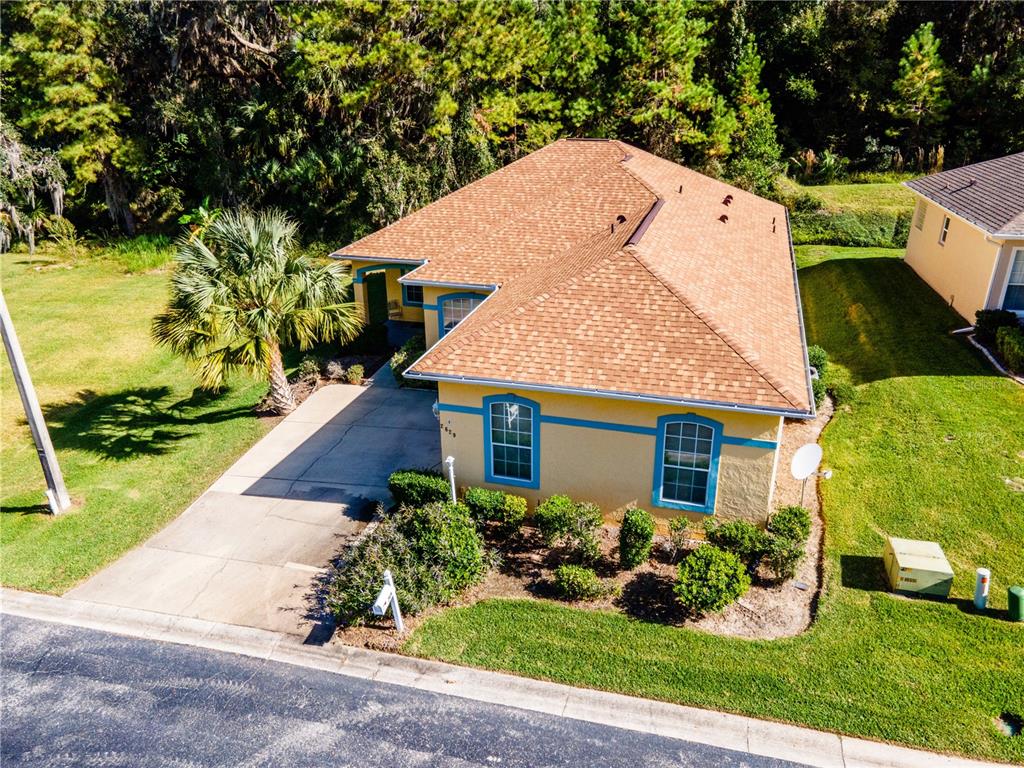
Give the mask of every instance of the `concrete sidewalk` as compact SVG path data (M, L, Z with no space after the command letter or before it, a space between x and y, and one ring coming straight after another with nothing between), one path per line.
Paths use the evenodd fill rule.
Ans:
M435 393L397 388L387 366L377 373L370 386L332 385L318 390L243 456L178 518L142 545L66 594L71 598L306 636L316 620L313 582L335 553L364 529L379 501L390 501L386 478L398 467L438 465L440 458L439 429L430 409Z
M17 616L101 630L129 636L225 651L349 676L579 720L825 768L996 768L997 764L969 760L741 716L557 684L335 644L320 646L303 644L295 635L240 627L197 619L0 589L0 611Z

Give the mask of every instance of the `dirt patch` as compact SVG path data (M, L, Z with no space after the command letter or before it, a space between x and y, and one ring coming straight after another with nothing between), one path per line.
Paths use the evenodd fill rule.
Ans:
M748 594L721 612L698 619L687 618L678 604L673 591L679 562L665 537L657 537L651 559L631 572L618 569L618 526L605 524L599 532L601 556L593 568L615 590L609 596L595 601L564 603L580 609L617 611L644 621L694 628L709 633L753 639L774 639L798 635L812 623L821 589L823 528L817 482L808 481L803 504L811 514L812 525L807 551L794 579L777 584L764 573L758 573ZM553 590L553 570L564 561L564 553L546 548L537 530L526 525L518 536L496 545L499 563L480 584L466 592L454 606L466 606L489 598L556 599ZM800 504L801 483L790 476L789 468L794 452L805 443L815 442L834 411L827 397L814 421L788 420L784 428L773 503L775 507ZM337 629L336 638L343 643L396 652L401 644L389 621L381 624ZM406 619L407 630L413 630L431 616L453 606L441 606Z

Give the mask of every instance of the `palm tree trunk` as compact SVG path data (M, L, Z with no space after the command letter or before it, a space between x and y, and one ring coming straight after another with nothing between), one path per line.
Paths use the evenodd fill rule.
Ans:
M280 348L277 340L268 340L270 351L269 374L270 396L275 411L279 414L287 414L294 410L296 406L293 392L284 370Z

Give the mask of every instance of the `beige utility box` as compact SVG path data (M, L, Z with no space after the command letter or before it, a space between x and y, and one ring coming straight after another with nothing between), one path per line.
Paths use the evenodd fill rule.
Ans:
M888 537L883 558L889 583L894 592L920 594L946 598L950 594L954 574L939 544L931 542Z

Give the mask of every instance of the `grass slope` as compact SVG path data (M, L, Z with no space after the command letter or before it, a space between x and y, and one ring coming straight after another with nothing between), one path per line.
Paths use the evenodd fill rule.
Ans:
M1001 610L979 617L969 610L974 568L982 564L993 569L993 604L1004 609L1007 585L1024 582L1024 494L1012 490L1002 478L1024 476L1024 390L992 373L961 341L947 335L959 320L898 258L900 251L814 247L799 249L800 273L809 340L823 345L857 384L859 400L838 412L822 437L827 462L836 474L823 488L826 520L825 564L827 587L815 625L799 638L758 642L726 638L538 601L491 600L442 613L423 624L405 644L409 653L586 686L754 715L933 749L1012 761L1024 761L1024 738L1009 738L998 731L992 719L1005 711L1024 713L1024 625L1010 625ZM886 593L879 564L884 534L940 540L957 573L950 602L910 600Z
M60 593L148 537L175 516L265 431L250 409L265 391L264 385L240 379L219 398L193 392L194 378L181 362L154 347L149 337L149 321L166 300L168 248L142 245L114 248L69 261L41 255L33 260L23 254L5 254L2 260L3 288L72 498L83 503L80 509L55 519L45 513L43 478L6 358L0 378L0 392L4 405L0 427L0 476L2 483L0 526L0 582L21 589Z
M856 183L821 185L802 185L787 177L780 177L779 183L781 191L789 197L795 197L802 193L811 195L821 201L828 210L835 212L847 211L856 212L883 212L895 214L912 212L914 204L914 195L899 182Z

